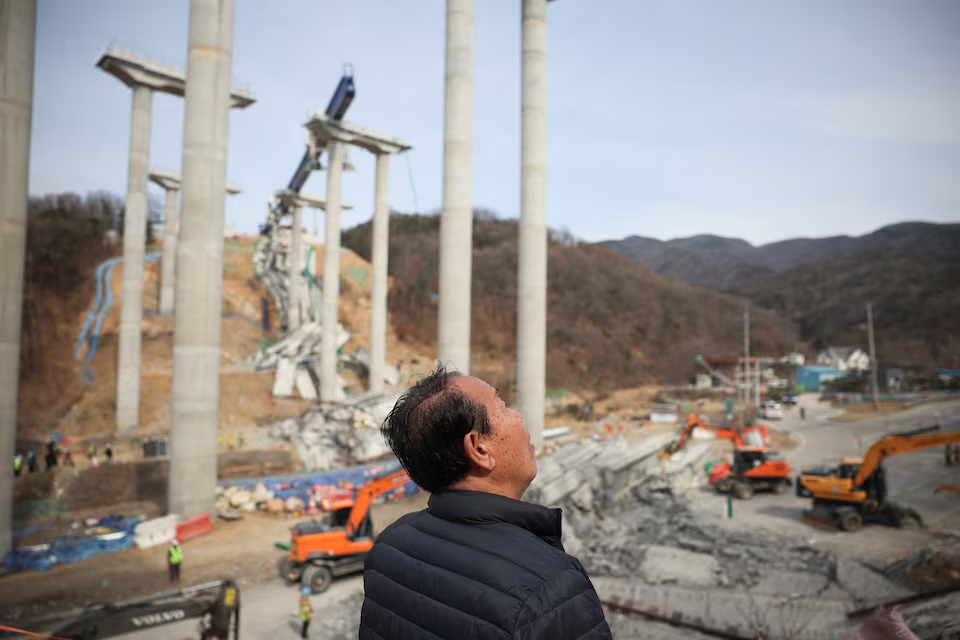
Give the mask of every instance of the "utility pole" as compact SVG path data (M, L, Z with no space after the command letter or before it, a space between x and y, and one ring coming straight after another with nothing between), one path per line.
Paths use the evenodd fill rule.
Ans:
M760 405L761 369L761 364L758 356L755 356L754 361L754 376L755 380L754 395L754 403L755 409L759 409Z
M750 386L751 382L750 373L750 366L749 362L750 354L749 334L750 330L749 307L749 303L745 301L744 306L744 371L743 380L744 384L743 427L750 423L748 421L750 398Z
M866 306L868 325L868 334L870 357L873 402L875 411L879 412L879 401L878 378L877 363L875 349L875 345L873 321L872 304L868 303Z

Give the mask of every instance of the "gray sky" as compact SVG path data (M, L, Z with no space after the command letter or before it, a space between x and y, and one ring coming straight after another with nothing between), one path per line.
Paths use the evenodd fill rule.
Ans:
M764 243L790 237L864 233L901 220L959 221L960 208L960 3L953 0L807 0L787 3L764 0L558 0L548 7L548 223L589 241L640 234L665 239L709 232ZM414 151L391 162L390 204L397 211L416 211L407 165L409 159L420 210L432 211L441 204L442 166L444 1L439 0L295 1L237 0L233 71L237 84L253 91L259 102L231 116L228 179L245 190L227 200L227 223L251 233L265 217L265 198L286 185L303 151L305 113L325 107L346 61L354 65L358 93L346 119L413 142ZM125 193L131 91L93 65L111 43L175 66L185 67L189 4L187 0L40 0L31 164L31 193L104 189ZM519 0L476 1L473 202L510 218L519 213L520 17ZM180 171L183 99L159 94L154 98L151 166ZM343 216L345 229L371 217L374 180L372 156L352 150L356 173L345 173L343 198L357 207ZM324 194L325 173L310 178L304 192Z

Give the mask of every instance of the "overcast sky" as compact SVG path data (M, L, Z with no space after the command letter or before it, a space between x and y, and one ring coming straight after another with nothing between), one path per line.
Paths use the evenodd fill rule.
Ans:
M960 221L960 3L953 0L807 0L787 3L764 0L558 0L548 10L548 223L589 241L637 235L666 239L704 233L741 237L757 244L791 237L865 233L904 220ZM303 152L306 112L325 108L345 62L353 63L358 93L346 119L413 142L414 150L391 161L390 207L404 212L436 210L441 204L445 3L440 0L295 1L237 0L233 70L235 83L254 92L258 103L231 116L228 179L245 190L227 200L227 223L251 233L265 218L267 196L286 185ZM93 65L111 43L175 66L185 68L189 5L188 0L39 0L30 193L106 189L122 195L126 188L131 90ZM520 134L520 0L476 1L473 203L512 218L519 214ZM158 94L154 97L150 166L180 171L183 99ZM356 207L343 215L345 229L371 217L374 188L373 158L361 150L351 152L357 172L344 174L343 198ZM325 173L310 178L305 193L324 194Z

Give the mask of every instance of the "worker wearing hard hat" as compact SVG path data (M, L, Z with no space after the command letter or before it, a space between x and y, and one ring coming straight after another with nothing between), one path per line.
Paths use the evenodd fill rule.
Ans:
M168 551L168 566L169 578L171 582L179 582L180 576L180 568L182 563L183 557L182 551L178 539L173 539L170 544Z

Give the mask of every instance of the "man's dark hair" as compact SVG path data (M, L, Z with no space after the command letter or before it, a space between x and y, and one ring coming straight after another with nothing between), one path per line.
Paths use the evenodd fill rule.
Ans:
M447 372L441 362L437 368L414 386L403 393L381 427L385 439L413 481L426 491L433 492L443 490L465 477L469 469L469 461L463 449L463 437L474 430L484 435L491 430L486 406L467 396L450 383L462 374L456 371Z

